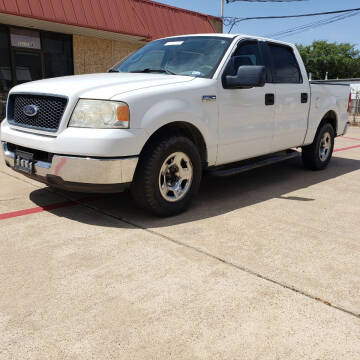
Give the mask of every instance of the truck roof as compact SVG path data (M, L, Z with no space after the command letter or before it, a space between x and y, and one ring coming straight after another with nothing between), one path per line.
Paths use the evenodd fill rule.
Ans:
M295 45L294 44L277 40L264 37L257 36L246 34L237 34L217 33L204 33L200 34L192 34L178 35L169 37L161 38L164 39L170 38L185 37L189 37L202 36L207 37L205 36L214 37L220 37L233 38L237 37L254 39L258 40L269 41L293 47Z

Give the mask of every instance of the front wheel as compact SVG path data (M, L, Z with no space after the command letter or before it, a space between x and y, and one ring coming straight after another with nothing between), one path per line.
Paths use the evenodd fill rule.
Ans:
M159 216L169 216L177 214L185 210L190 204L197 192L200 184L202 172L201 161L198 150L194 143L187 138L182 136L173 136L162 140L159 143L150 145L144 152L139 162L135 175L131 189L132 195L137 204Z
M312 144L302 148L302 159L305 167L314 170L321 170L326 168L331 159L333 153L335 133L334 129L330 123L326 123L318 130L314 140Z

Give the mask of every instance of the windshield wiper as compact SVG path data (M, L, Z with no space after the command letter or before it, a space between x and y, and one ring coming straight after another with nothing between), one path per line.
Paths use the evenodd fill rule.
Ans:
M114 73L117 72L115 73L120 72L119 70L115 69L109 69L108 72L110 73Z
M171 75L177 75L177 74L167 69L158 69L147 68L140 70L134 70L129 72L134 73L153 73L151 72L158 73L165 73Z

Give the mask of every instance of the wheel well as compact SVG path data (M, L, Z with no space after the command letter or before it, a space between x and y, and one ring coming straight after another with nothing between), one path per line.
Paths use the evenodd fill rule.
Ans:
M319 126L319 128L326 123L329 123L333 126L335 134L336 137L337 131L337 116L335 112L331 110L327 112L323 118Z
M203 165L206 166L207 162L207 150L204 138L198 128L191 124L186 122L173 122L163 126L153 133L147 141L144 146L141 152L140 156L153 142L157 142L166 137L173 135L181 135L186 137L190 139L198 148Z

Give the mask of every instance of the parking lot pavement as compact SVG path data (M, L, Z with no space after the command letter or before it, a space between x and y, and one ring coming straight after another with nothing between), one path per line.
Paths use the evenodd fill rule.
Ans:
M135 208L127 193L97 197L52 190L8 170L0 161L0 230L0 359L330 359L360 359L360 179L360 128L351 128L346 137L336 139L334 158L327 170L319 172L305 171L297 159L226 179L204 178L199 196L192 208L184 214L168 219L155 218Z

